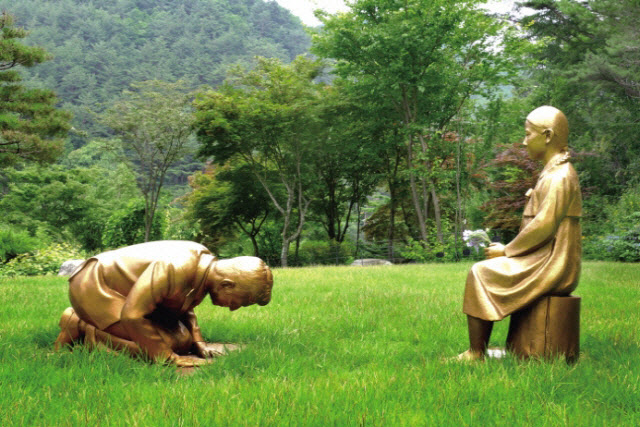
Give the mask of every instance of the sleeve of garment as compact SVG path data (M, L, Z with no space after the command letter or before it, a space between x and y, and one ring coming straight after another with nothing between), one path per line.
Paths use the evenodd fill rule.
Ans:
M571 199L571 192L569 183L567 177L562 175L555 175L550 178L549 188L540 204L540 208L533 218L505 248L505 254L509 257L525 255L536 250L554 238L558 227L563 218L566 216Z
M124 328L129 332L131 339L135 342L152 358L169 358L173 352L171 348L162 338L152 321L145 317L153 312L156 308L171 292L171 287L175 280L173 265L161 262L154 262L149 265L133 286L122 309L121 320Z

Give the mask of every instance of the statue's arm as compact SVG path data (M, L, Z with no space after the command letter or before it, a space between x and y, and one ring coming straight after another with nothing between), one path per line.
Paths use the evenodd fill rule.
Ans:
M192 350L198 356L203 358L210 357L211 355L207 348L206 343L201 333L197 320L197 318L193 310L188 310L183 317L184 324L190 330L192 337L193 341Z
M146 316L152 313L161 302L165 295L169 293L170 279L172 267L160 262L154 262L142 273L132 288L127 298L121 313L121 323L130 335L132 341L136 342L151 359L171 359L176 356L170 346L164 341L153 323Z
M546 194L541 202L540 207L534 218L526 225L510 243L505 246L505 254L509 257L525 255L534 251L546 244L555 237L557 229L562 219L566 217L571 197L569 182L565 176L560 175L552 177Z
M192 334L193 342L192 351L198 356L202 358L208 358L213 357L219 355L219 351L208 347L201 333L197 322L197 318L193 310L189 310L183 317L185 324Z

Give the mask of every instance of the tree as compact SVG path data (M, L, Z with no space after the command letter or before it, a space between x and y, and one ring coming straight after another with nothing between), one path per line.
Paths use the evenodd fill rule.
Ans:
M371 120L362 109L350 89L347 81L336 79L331 84L320 91L318 120L322 123L316 134L315 150L309 165L317 177L312 186L312 199L311 208L316 220L321 223L331 241L342 243L346 237L354 209L366 202L366 197L371 194L382 178L382 144L372 144L368 131Z
M210 165L201 173L196 173L189 182L193 190L187 197L189 215L199 224L204 243L212 250L216 252L223 241L239 229L251 240L255 256L261 256L257 238L263 225L271 212L271 203L261 184L254 177L253 173L247 165L240 164L234 167L227 165L217 168Z
M22 79L16 67L32 67L51 58L44 49L36 46L27 46L19 43L19 39L24 38L27 34L25 30L14 26L12 16L4 12L0 18L0 165L10 165L23 161L52 162L62 153L64 140L70 127L69 122L71 118L69 113L56 109L56 96L51 90L27 88L20 84Z
M316 101L318 90L324 85L313 82L321 68L320 63L300 56L287 66L276 59L259 58L256 68L252 71L238 70L234 85L226 84L219 91L200 94L196 101L196 130L201 144L200 155L213 157L215 163L222 164L233 158L239 158L248 165L269 196L272 203L283 219L281 265L286 268L290 244L298 238L304 225L310 202L308 192L310 176L304 173L304 166L310 162L311 148L314 134L318 127ZM283 190L279 193L273 183L276 179Z
M575 150L590 152L579 168L583 188L596 194L617 197L640 176L640 147L637 136L640 126L638 119L640 112L640 46L637 23L640 18L640 8L636 0L528 0L521 4L535 11L521 20L532 39L545 40L546 45L534 58L542 65L531 70L528 91L524 92L532 101L533 105L551 104L565 111L571 125L571 145Z
M190 82L194 88L201 84L218 85L223 81L230 66L238 63L251 64L255 55L280 58L287 62L308 49L309 39L300 20L275 2L260 0L198 0L112 1L60 0L45 2L38 0L0 0L0 10L10 9L24 27L30 30L29 40L31 44L45 46L57 58L25 73L24 79L30 87L54 87L64 108L74 113L73 126L93 137L104 136L104 130L86 110L99 112L133 82L148 80L174 81L181 79ZM75 148L87 142L84 134L76 133L70 136Z
M45 235L56 240L76 241L89 251L103 249L102 241L106 220L112 212L124 206L126 201L118 198L132 193L126 182L121 182L122 176L128 174L126 170L111 171L98 166L86 167L71 167L60 165L45 166L31 165L18 170L9 167L5 172L9 182L7 192L0 201L0 209L3 213L2 222L28 231L31 235L41 237Z
M500 33L510 34L503 23L477 9L478 0L355 0L350 5L351 11L333 16L318 14L325 26L314 36L312 50L323 57L336 59L336 73L360 86L363 93L368 93L372 105L378 104L383 100L393 105L394 119L400 126L406 149L406 159L412 197L421 239L426 242L428 212L433 211L439 242L443 241L442 216L439 189L443 177L440 168L442 157L451 155L453 147L447 145L441 136L468 99L482 88L490 87L509 75L511 55L518 52L519 41L499 51L495 45Z
M496 175L489 185L495 196L484 204L482 208L487 212L486 226L507 232L511 236L515 236L520 227L522 214L526 201L525 193L535 186L540 170L539 164L529 158L526 149L520 144L514 144L504 148L492 162L497 169Z
M182 82L172 83L157 81L147 81L131 85L132 89L124 91L122 97L101 115L101 121L113 130L120 139L108 142L124 150L125 155L122 159L137 175L137 184L144 198L145 206L144 222L145 226L144 241L148 241L162 188L169 168L186 155L193 151L193 147L190 143L192 116L189 106L190 99Z

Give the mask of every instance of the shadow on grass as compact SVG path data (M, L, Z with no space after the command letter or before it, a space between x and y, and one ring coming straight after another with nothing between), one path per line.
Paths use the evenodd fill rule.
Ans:
M55 341L59 331L54 328L49 328L46 330L41 330L36 332L32 335L32 339L37 349L49 349L53 350L53 345Z

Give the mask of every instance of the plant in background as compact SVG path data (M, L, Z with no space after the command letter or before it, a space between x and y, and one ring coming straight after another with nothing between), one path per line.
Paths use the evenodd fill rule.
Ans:
M10 277L19 276L49 275L58 273L59 269L63 262L72 259L83 259L87 257L87 254L80 250L79 247L66 243L54 244L41 249L19 255L0 267L0 276Z
M18 70L22 67L30 68L51 58L44 48L22 44L20 40L27 36L27 32L22 28L14 26L13 17L5 11L0 16L0 165L4 166L16 164L25 161L34 161L42 163L49 163L56 159L63 151L64 139L70 126L71 114L56 108L57 98L52 90L35 88L20 84L22 78Z
M32 251L37 247L38 242L36 238L30 236L28 232L24 230L17 230L13 228L4 226L0 228L0 262L7 262L19 255Z
M103 247L108 248L113 248L145 242L145 206L142 200L132 200L127 207L113 212L106 221L103 233ZM155 215L149 235L149 240L158 240L162 239L165 217L162 215Z

